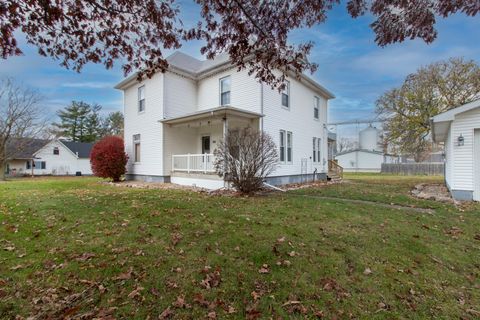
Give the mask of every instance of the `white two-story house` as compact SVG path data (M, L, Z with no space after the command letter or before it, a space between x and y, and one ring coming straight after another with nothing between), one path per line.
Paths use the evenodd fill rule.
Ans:
M125 138L126 150L129 156L127 179L194 185L212 189L224 187L224 180L213 172L213 152L230 128L249 127L267 132L277 144L279 157L277 169L267 179L267 183L277 185L304 181L313 179L325 179L328 171L328 132L326 127L328 100L334 98L333 94L312 79L304 75L289 78L283 91L278 91L248 75L248 71L239 71L229 61L228 56L222 55L213 60L202 61L177 51L166 59L170 65L165 73L158 73L139 82L135 73L114 87L124 91Z

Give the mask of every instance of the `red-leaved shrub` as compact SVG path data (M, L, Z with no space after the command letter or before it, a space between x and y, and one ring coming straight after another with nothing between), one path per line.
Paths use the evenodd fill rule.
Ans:
M107 136L96 143L93 147L90 156L91 167L94 175L104 178L110 178L115 182L120 181L120 177L126 172L126 165L128 160L128 156L124 150L124 143L123 139L117 136Z

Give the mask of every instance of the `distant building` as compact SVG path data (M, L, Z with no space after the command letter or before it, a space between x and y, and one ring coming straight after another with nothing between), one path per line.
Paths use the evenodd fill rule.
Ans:
M92 171L90 165L90 153L94 143L85 143L60 140L24 139L14 139L7 145L7 154L9 157L6 168L6 175L11 176L36 175L74 175L78 174L85 175L91 175Z
M337 160L339 165L343 167L345 172L380 172L382 163L397 163L400 161L398 156L383 153L380 143L379 134L379 130L371 126L359 132L359 148L342 152L335 155L335 159Z

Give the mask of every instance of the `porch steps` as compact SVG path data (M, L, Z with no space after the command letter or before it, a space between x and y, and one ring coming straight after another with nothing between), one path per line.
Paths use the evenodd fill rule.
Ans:
M337 174L333 172L329 172L327 175L327 180L331 182L340 182L342 181L342 177Z

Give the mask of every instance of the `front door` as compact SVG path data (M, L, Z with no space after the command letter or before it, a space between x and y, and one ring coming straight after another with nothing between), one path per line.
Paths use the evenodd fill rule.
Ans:
M474 190L473 199L476 201L480 201L480 129L475 129L474 134L474 156L473 160L474 168Z
M202 154L206 154L205 153L209 154L210 152L210 136L202 136Z

